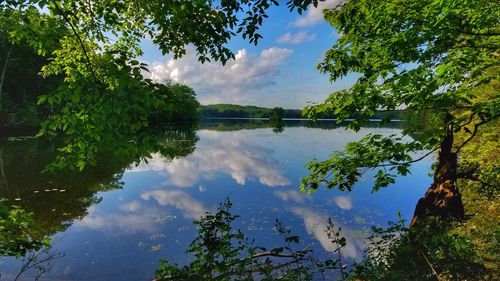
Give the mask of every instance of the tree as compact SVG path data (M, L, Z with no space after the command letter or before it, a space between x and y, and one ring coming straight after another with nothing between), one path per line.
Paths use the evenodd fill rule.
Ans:
M6 10L0 12L0 124L34 121L29 119L37 119L30 116L37 99L41 94L54 90L62 81L61 77L53 77L49 79L44 79L38 74L42 66L48 63L47 56L57 47L57 43L63 36L68 34L63 22L51 19L35 10L21 12L17 10ZM42 49L40 42L44 42Z
M281 123L285 113L285 111L283 108L279 107L274 107L271 112L271 116L269 118L270 122L273 123Z
M278 133L284 132L284 128L283 117L285 115L285 111L283 108L279 107L274 107L271 112L271 116L269 117L269 121L273 128L273 132Z
M300 250L296 249L300 241L299 236L294 235L289 227L284 226L282 222L277 219L274 228L277 234L284 240L279 247L269 249L256 245L256 241L240 230L234 228L234 222L240 217L231 213L232 202L227 198L219 207L215 213L207 213L197 221L192 222L197 225L197 234L186 252L194 257L189 265L182 266L172 264L165 260L160 260L160 266L156 272L156 280L170 281L201 280L221 281L232 280L294 280L318 280L321 276L324 281L325 277L338 276L340 280L346 280L347 274L345 270L346 266L342 260L342 248L346 246L346 239L341 236L341 228L337 228L329 218L325 231L329 241L335 249L331 256L326 259L315 257L310 245Z
M302 189L311 192L323 185L349 191L366 170L375 170L374 191L394 183L397 175L407 175L410 165L438 150L438 160L434 168L434 181L422 199L418 202L412 222L414 226L422 217L433 216L464 219L464 208L456 182L458 178L473 171L456 172L460 151L476 134L482 126L498 118L500 107L498 81L500 73L500 2L487 0L461 1L423 0L419 1L395 0L347 0L334 9L324 11L325 18L341 35L326 55L325 60L317 66L321 72L329 74L333 82L350 73L356 73L360 76L350 89L335 92L323 103L309 106L305 110L306 115L313 118L329 113L337 116L339 123L354 114L354 121L348 124L349 128L356 130L366 123L376 110L383 109L391 110L403 108L418 114L430 111L432 115L423 132L416 126L411 126L403 131L402 136L385 136L371 134L356 142L348 144L344 152L333 153L329 160L309 162L310 175L302 181ZM485 85L496 87L495 94L488 99L478 99L478 89ZM459 132L469 134L465 140L457 140L453 135ZM420 151L424 151L422 156L416 155ZM410 141L406 136L415 136Z
M9 0L0 2L0 13L4 15L19 14L21 28L11 32L11 37L25 39L30 38L30 31L45 26L50 20L61 24L69 31L57 41L55 47L41 36L34 46L41 52L50 54L50 62L42 67L41 72L44 77L59 76L64 78L64 85L40 98L39 105L50 107L53 113L42 125L40 135L66 135L66 141L58 161L70 164L82 169L89 163L94 163L98 143L137 133L149 124L149 112L155 112L163 106L165 89L142 75L149 70L146 65L134 59L143 54L140 45L141 40L148 38L165 54L169 53L178 58L185 54L188 45L193 45L201 62L215 60L224 63L235 56L225 44L235 36L240 35L251 43L257 43L261 36L257 31L267 16L266 12L270 7L279 5L277 0L236 0L222 1L202 0L190 1L164 0L144 1L128 0L120 1L110 0L98 1L76 0ZM292 10L303 11L310 3L317 5L318 0L288 0L286 5ZM44 20L38 25L32 24L30 15L40 15L42 10Z

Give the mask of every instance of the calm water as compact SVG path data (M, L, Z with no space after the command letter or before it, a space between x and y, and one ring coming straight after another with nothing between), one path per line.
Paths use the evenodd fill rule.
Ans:
M190 257L184 252L197 231L191 221L212 210L229 195L234 204L233 213L241 215L236 225L256 240L259 245L274 246L280 240L273 230L274 220L278 218L291 227L294 233L302 237L301 244L311 246L319 255L326 255L333 247L328 243L324 229L327 218L331 217L337 226L341 226L349 244L342 253L351 260L359 259L363 253L364 241L371 225L385 225L388 220L395 220L397 211L401 212L404 218L410 219L417 200L422 196L431 181L429 175L430 160L412 166L412 174L398 180L396 184L376 193L371 193L372 182L368 173L350 193L328 190L320 190L308 197L298 191L300 179L308 173L303 166L313 158L324 159L333 151L343 149L347 142L356 140L368 133L395 134L400 130L396 128L365 128L357 133L326 124L321 128L305 127L297 121L280 133L262 124L221 122L214 121L193 132L167 131L154 138L160 146L151 149L151 160L135 163L130 159L104 155L97 166L84 174L67 173L45 174L39 173L54 157L54 144L31 139L2 139L0 145L4 174L1 179L0 197L8 197L7 205L16 202L27 210L34 212L37 229L40 234L53 235L53 252L64 253L64 257L54 261L41 280L151 280L160 258L181 264L187 263ZM1 280L8 280L19 271L20 263L12 258L0 259ZM36 273L32 271L23 275L29 280Z

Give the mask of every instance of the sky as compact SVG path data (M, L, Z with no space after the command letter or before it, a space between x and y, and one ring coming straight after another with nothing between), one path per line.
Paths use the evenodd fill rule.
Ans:
M332 92L349 87L353 83L354 77L348 76L340 81L330 82L328 75L320 74L316 67L318 63L322 61L324 54L334 43L338 36L334 28L324 21L322 14L322 9L334 7L339 0L328 0L320 3L317 8L311 7L300 16L296 12L290 13L286 6L275 7L269 10L269 18L265 20L259 32L263 37L256 46L238 37L234 38L229 42L228 47L236 54L236 59L230 61L224 66L218 62L199 63L195 51L188 47L188 53L182 58L174 61L169 55L163 56L159 50L146 40L142 45L145 54L141 59L149 64L152 78L158 81L169 80L186 84L194 89L200 104L228 103L269 107L302 108L310 102L321 102Z

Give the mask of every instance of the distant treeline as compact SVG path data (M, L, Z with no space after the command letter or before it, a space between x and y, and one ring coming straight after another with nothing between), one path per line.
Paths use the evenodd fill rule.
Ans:
M243 129L250 130L255 129L272 128L274 127L272 123L266 120L238 119L223 120L205 119L198 123L198 129L204 129L218 131L235 131ZM322 129L326 130L330 130L345 127L348 122L338 124L334 121L322 120L324 121L296 120L284 120L281 125L285 128L301 127ZM406 122L391 122L387 123L377 122L370 122L362 126L365 128L385 128L404 129L406 125Z
M269 118L272 114L273 108L267 108L254 106L229 104L213 104L211 105L203 105L199 107L200 116L203 118ZM404 120L408 118L408 113L403 110L393 110L391 111L377 111L372 118L377 119L382 119L387 118L399 120ZM298 109L284 109L284 114L283 118L302 118L302 110ZM322 117L326 119L335 119L334 114Z
M268 108L253 106L246 106L230 104L215 104L211 105L204 105L200 106L199 111L202 118L270 118L272 114L272 108ZM301 110L295 109L285 109L285 112L283 118L302 118Z

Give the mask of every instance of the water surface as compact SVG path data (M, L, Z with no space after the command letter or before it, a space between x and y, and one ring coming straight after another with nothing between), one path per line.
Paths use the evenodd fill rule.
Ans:
M56 260L40 280L151 280L160 258L181 264L188 263L191 257L184 252L197 231L192 222L208 211L214 211L219 203L229 196L234 205L233 212L241 216L235 226L255 238L258 244L270 247L276 246L280 239L273 229L275 219L279 218L302 238L301 246L311 245L317 254L325 256L333 249L324 231L327 218L331 217L347 239L347 245L342 254L351 261L362 258L364 242L371 225L386 225L388 220L395 220L397 211L409 220L417 201L424 193L431 181L429 175L430 160L413 165L409 176L398 179L396 184L375 193L370 193L373 182L368 173L350 193L322 189L309 196L299 192L299 182L307 173L304 165L313 158L324 159L333 151L343 150L347 142L359 139L368 133L397 134L400 128L363 128L357 133L329 124L308 126L300 122L291 123L282 130L271 129L264 123L237 123L225 121L202 124L198 130L189 132L166 131L156 138L160 148L150 150L151 159L134 164L132 158L104 155L97 166L83 174L71 173L41 174L41 170L54 156L54 144L37 140L5 139L0 143L4 169L0 195L34 213L38 233L53 236L53 251L64 253L64 257ZM11 257L0 260L0 270L3 279L7 280L18 272L20 263ZM23 274L27 278L33 275L34 271Z

